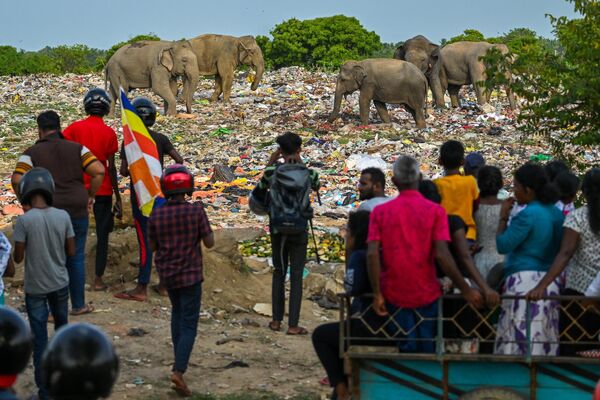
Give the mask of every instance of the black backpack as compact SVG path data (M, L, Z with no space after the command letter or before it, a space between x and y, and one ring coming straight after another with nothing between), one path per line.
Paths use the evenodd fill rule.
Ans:
M269 196L269 212L271 227L277 232L283 234L298 234L306 231L308 222L313 218L313 210L310 204L310 200L311 182L309 169L304 164L292 164L286 163L278 165L273 173L270 185Z

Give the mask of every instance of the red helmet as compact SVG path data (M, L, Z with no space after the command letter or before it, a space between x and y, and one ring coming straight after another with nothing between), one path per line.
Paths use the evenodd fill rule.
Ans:
M174 164L165 168L160 181L163 194L168 197L178 194L183 194L192 195L194 188L194 181L193 176L186 167L180 164Z

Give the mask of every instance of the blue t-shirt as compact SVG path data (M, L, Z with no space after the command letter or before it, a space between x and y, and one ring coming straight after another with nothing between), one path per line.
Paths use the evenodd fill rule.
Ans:
M372 292L367 269L367 250L363 249L352 251L349 257L344 282L344 287L347 294L355 297L350 308L352 313L363 310L368 303L367 299L360 299L359 296Z
M507 254L505 265L505 276L522 271L547 271L552 263L560 248L562 237L564 215L552 204L543 204L537 201L533 201L522 211L514 217L505 231L496 238L497 247L499 254Z

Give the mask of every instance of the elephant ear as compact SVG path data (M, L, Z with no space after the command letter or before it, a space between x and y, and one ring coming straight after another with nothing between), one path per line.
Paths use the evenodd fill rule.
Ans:
M363 80L365 79L367 74L366 73L362 65L358 64L357 64L352 67L352 69L353 75L355 80L359 86L362 85Z
M246 58L253 53L252 52L241 40L238 45L239 57L239 62L242 63L243 63Z
M171 72L174 66L173 51L172 47L168 49L165 49L160 52L159 59L160 64L164 66L170 72Z
M406 53L404 45L400 45L402 46L397 47L394 54L394 59L403 60L405 60L405 55Z
M439 64L441 60L440 51L440 50L439 46L436 46L436 47L431 53L429 57L428 66L428 68L426 74L428 76L435 70L439 68Z

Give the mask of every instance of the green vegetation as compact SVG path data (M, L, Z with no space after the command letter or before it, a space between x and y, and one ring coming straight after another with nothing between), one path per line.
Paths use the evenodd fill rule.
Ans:
M556 33L557 45L532 45L531 34L512 39L513 51L519 56L511 60L505 59L497 54L492 54L487 57L486 64L495 66L488 69L487 87L508 83L503 72L510 70L515 78L510 84L516 94L525 101L519 117L525 130L532 133L545 135L555 146L555 150L560 154L567 138L574 143L588 145L600 143L600 76L598 72L600 59L600 3L593 0L569 0L581 17L570 20L565 17L549 17Z
M362 59L370 57L373 53L382 49L382 45L379 37L376 33L367 31L356 18L339 15L330 17L319 18L303 21L293 18L276 25L271 32L272 40L260 35L257 39L263 51L268 67L277 68L286 66L297 65L312 68L318 67L330 69L337 68L345 61L351 59Z

